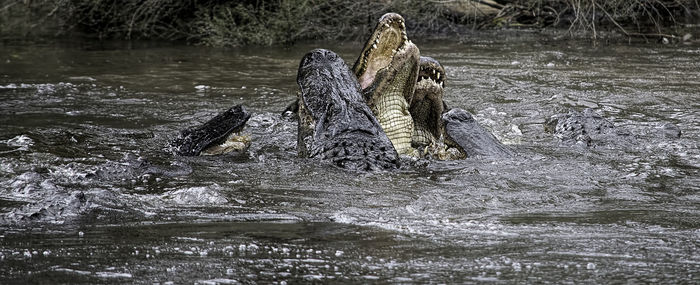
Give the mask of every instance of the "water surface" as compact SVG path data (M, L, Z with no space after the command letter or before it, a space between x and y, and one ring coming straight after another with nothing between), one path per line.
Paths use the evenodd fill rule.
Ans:
M507 160L475 158L457 161L407 161L399 171L384 173L353 173L296 157L296 123L279 115L297 93L295 79L298 62L307 51L319 47L333 49L352 65L361 44L303 44L288 48L215 49L157 43L78 42L43 44L2 43L0 54L0 283L51 282L80 283L288 283L292 282L501 283L692 283L700 281L700 150L700 45L614 44L597 45L584 41L547 41L536 37L496 38L485 35L462 42L416 42L422 54L436 58L447 68L446 104L466 109L520 155ZM200 124L235 104L242 104L253 114L245 129L254 139L248 152L214 157L174 157L164 147L182 129ZM632 135L630 139L608 142L592 147L560 143L542 127L545 120L555 114L590 107ZM681 138L664 136L663 126L670 123L682 130Z

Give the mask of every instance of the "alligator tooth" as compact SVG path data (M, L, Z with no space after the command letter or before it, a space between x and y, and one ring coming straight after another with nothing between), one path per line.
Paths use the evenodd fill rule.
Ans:
M444 82L440 82L440 86L444 88Z
M377 48L377 44L375 42L372 46L372 48L376 49Z
M437 79L440 79L440 72L437 72Z
M432 70L432 73L435 74L437 72L434 70Z

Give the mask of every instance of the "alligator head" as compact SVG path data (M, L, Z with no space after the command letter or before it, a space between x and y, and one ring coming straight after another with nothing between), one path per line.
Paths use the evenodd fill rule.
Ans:
M441 116L445 107L443 100L443 90L446 78L444 69L438 61L430 57L420 56L420 67L414 94L411 102L410 113L414 122L414 130L412 138L412 146L419 148L436 144L441 136L442 122Z
M439 62L433 58L421 56L420 61L420 69L410 110L415 126L412 141L414 147L418 148L426 155L430 155L439 159L459 159L477 156L504 157L512 155L512 151L501 143L487 130L480 125L468 112L458 108L448 109L443 99L446 76L445 70Z
M340 57L332 51L317 49L305 55L300 63L297 78L297 82L301 90L299 97L298 151L301 157L318 158L330 161L339 167L355 170L375 170L396 168L398 164L398 156L392 145L360 93L360 86L355 76Z
M181 131L178 137L170 142L170 148L174 153L182 156L211 155L221 154L233 151L240 151L250 147L250 137L246 135L240 135L241 131L250 117L250 113L248 113L242 105L237 105L219 114L202 125L195 128L191 128Z
M399 14L389 13L381 17L375 28L373 33L368 40L354 66L353 71L357 77L365 99L398 153L403 154L409 154L413 152L411 145L411 137L413 133L413 121L409 109L413 95L418 74L419 54L418 48L407 38L404 20Z
M501 143L494 135L479 124L470 113L459 108L453 108L443 114L442 117L444 124L445 144L454 146L458 149L460 154L469 157L508 157L514 155L511 149Z

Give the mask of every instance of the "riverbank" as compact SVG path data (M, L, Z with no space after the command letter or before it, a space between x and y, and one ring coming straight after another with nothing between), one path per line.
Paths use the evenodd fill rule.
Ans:
M595 40L603 38L640 38L681 41L698 30L700 7L697 0L670 0L648 1L625 0L605 1L586 0L574 2L558 0L471 0L436 2L430 1L369 0L365 1L334 0L326 1L301 0L281 1L237 1L233 3L213 0L195 1L154 0L138 1L112 1L12 0L0 8L0 37L4 39L78 36L105 39L140 39L184 41L190 43L210 46L289 45L299 41L318 40L341 41L357 41L366 38L379 17L386 12L397 12L404 16L411 36L417 38L461 37L475 30L499 30L508 29L539 30L557 37L590 38Z

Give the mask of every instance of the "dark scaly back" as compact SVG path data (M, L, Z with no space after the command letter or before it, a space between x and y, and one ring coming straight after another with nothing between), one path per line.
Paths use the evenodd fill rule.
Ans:
M340 167L355 170L374 170L396 168L398 164L398 156L361 95L359 85L356 78L338 55L329 50L317 49L304 56L300 63L297 80L301 89L299 101L299 129L298 146L300 156L327 160Z

